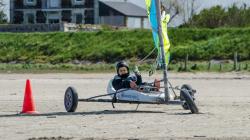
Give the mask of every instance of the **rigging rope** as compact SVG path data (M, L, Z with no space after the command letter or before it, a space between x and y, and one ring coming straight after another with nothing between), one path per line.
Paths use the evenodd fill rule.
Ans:
M149 72L149 76L152 76L156 70L159 63L158 64L159 53L157 53L157 57L154 61L150 68ZM146 59L152 55L155 50L157 50L157 49L155 46L154 49L149 53L148 54L147 56L146 56L138 62L137 61L137 65L139 65L143 63L143 61L144 63Z
M156 49L154 46L154 49L145 57L138 62L138 64L140 64L144 62L149 56L151 56Z

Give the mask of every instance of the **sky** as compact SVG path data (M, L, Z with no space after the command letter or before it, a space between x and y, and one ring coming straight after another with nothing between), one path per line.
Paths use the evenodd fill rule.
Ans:
M249 6L250 6L250 0L197 0L197 5L198 5L200 10L202 9L211 7L215 5L220 5L224 7L226 7L230 6L234 3L240 4L245 3ZM145 0L126 0L137 5L144 8L146 7L145 4ZM4 11L7 15L9 18L9 1L11 0L3 0L6 5L4 8ZM105 0L108 1L125 1L123 0Z
M242 3L247 3L250 7L250 0L197 0L197 1L201 8L207 8L211 7L215 5L222 5L223 7L227 7L233 4L233 3L237 3L241 4ZM137 5L145 8L145 0L127 0L127 1L137 4ZM123 0L105 0L108 1L125 1Z

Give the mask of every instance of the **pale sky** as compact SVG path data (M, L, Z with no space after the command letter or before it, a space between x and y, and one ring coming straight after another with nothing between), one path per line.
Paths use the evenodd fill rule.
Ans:
M198 0L197 6L198 5L199 5L200 9L207 8L211 7L215 5L220 5L224 7L226 7L230 6L234 3L236 3L240 4L245 3L249 6L250 6L250 0ZM145 0L126 0L133 3L141 7L145 8ZM4 8L4 12L8 15L9 18L9 1L11 0L3 0L6 5ZM108 1L124 1L122 0L105 0Z

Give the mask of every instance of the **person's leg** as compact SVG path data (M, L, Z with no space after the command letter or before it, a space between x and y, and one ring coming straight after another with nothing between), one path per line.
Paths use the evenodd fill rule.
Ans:
M154 83L154 87L156 87L156 91L159 91L160 89L160 80L159 79L155 79Z

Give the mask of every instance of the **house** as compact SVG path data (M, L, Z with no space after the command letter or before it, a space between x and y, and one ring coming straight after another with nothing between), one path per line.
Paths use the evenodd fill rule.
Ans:
M147 14L146 10L136 5L126 1L124 2L103 1L102 1L100 1L99 4L99 14L100 18L99 20L100 24L107 24L115 26L124 26L130 28L150 28L150 23L149 23Z
M99 16L98 7L98 0L10 0L10 23L17 24L25 24L48 23L60 23L65 22L74 23L81 24L79 23L90 24L94 24L98 23Z
M88 24L106 24L114 26L118 26L132 28L150 28L150 24L148 20L146 10L132 3L125 1L119 1L121 2L113 1L87 0L10 0L10 23L15 24L48 24L63 23Z
M240 6L244 3L246 3L249 7L250 3L250 0L196 0L196 4L198 8L196 12L197 13L206 8L209 8L216 5L221 5L221 6L226 8L231 6L232 4L236 3ZM2 0L5 5L4 10L4 11L8 18L8 21L11 21L11 23L14 23L13 20L14 11L12 10L15 10L14 5L14 0ZM183 24L184 20L184 17L188 17L181 14L180 14L170 22L169 26L175 27ZM127 1L144 8L146 8L145 1L146 0L111 0L114 1ZM99 17L96 17L95 21L99 22ZM185 3L189 1L187 1L181 5L188 5ZM26 1L24 0L16 0L19 1ZM104 1L111 1L109 0L101 0ZM186 10L182 9L185 11L188 11ZM78 17L80 18L80 14ZM96 12L95 15L97 15ZM21 3L23 2L18 2ZM9 5L11 4L12 6ZM58 0L54 0L56 1ZM69 0L71 1L73 0Z

